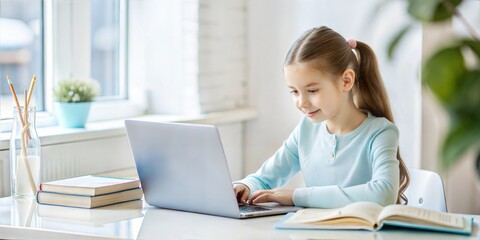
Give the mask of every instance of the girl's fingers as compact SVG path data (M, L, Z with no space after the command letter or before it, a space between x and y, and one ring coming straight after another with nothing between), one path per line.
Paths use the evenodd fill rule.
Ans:
M254 193L250 198L250 203L253 204L268 202L274 202L278 203L282 205L294 205L293 200L293 196L294 190L290 189L286 189L278 188L277 189L265 190L261 190Z
M237 197L237 202L239 202L240 204L241 200L242 192L240 191L235 191L236 199Z
M239 202L243 204L246 204L249 194L249 191L246 189L241 193L240 200Z
M251 204L255 204L259 203L268 202L270 201L272 194L271 195L270 191L258 191L253 195L251 196L250 201Z
M274 201L272 197L274 196L274 195L270 193L266 193L261 195L253 201L253 204L263 203L267 202L271 202Z
M241 185L234 185L234 190L237 200L237 202L244 204L246 203L250 192L248 188L248 187Z
M252 201L257 198L257 197L265 192L265 190L260 190L255 192L254 192L250 198L250 201Z

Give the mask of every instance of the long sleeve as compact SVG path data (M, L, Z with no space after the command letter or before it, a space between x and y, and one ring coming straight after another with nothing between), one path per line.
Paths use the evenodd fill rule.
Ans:
M370 158L371 167L371 179L362 184L352 185L348 186L334 185L314 186L296 189L293 198L295 205L306 207L333 208L341 207L353 202L360 201L369 201L378 203L382 205L386 205L395 203L398 194L399 184L399 163L396 156L398 147L398 130L392 123L374 134L369 138L365 136L363 140L364 144L362 151L355 151L355 149L350 149L352 154L345 154L344 158L350 155ZM357 160L365 164L369 163L364 159ZM363 175L369 175L368 171L363 171ZM356 167L355 162L351 167ZM350 177L347 174L346 178Z
M300 170L299 162L297 134L298 126L297 127L272 157L268 159L256 173L252 174L241 180L233 183L242 183L246 185L250 188L250 194L254 193L255 191L275 188L283 185Z
M344 135L336 135L329 133L326 122L314 123L304 118L279 150L255 173L238 182L247 185L252 193L258 190L275 188L283 185L301 169L305 182L305 188L296 188L293 195L293 201L296 206L326 208L333 208L342 207L350 203L358 201L370 201L385 205L396 203L399 186L399 162L396 156L398 147L399 135L397 127L386 119L373 116L368 112L368 116L361 125L351 132Z

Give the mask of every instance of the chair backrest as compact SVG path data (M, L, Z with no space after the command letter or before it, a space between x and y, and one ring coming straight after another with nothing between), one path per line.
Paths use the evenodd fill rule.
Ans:
M436 173L431 171L419 169L409 169L410 181L409 187L406 189L405 194L409 200L407 205L417 207L439 211L443 212L447 212L447 207L446 203L444 187L443 182L440 176Z

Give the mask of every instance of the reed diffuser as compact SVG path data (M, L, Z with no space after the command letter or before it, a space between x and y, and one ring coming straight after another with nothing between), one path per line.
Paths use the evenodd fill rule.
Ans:
M36 125L36 110L34 106L29 106L36 80L36 76L34 75L31 80L29 90L24 90L23 96L24 98L24 105L22 108L21 106L14 87L13 83L7 75L7 80L15 103L14 112L14 119L12 133L10 143L10 162L11 170L10 174L11 184L11 190L12 196L17 197L35 196L37 189L37 185L40 181L40 157L41 147L35 125Z

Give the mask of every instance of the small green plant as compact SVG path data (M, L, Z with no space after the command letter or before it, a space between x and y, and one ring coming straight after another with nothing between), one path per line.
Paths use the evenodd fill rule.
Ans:
M91 80L71 79L59 81L53 91L54 99L55 101L60 102L76 103L79 102L92 102L95 96L97 96L99 91L99 85L97 81Z

